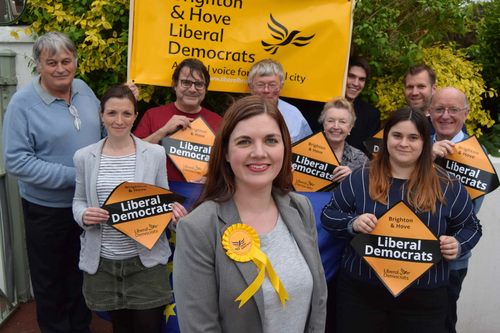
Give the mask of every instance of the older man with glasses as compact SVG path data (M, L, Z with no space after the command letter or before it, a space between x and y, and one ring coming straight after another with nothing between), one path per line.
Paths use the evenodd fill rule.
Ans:
M55 32L48 32L36 39L33 49L33 55L39 74L32 82L15 93L8 106L3 126L3 155L7 171L18 179L24 214L27 251L32 284L36 303L37 319L41 332L89 332L91 313L86 306L82 293L83 274L78 268L81 228L74 222L71 205L74 194L76 173L73 162L73 156L76 150L99 141L102 134L99 115L99 101L92 90L82 81L74 78L77 67L78 54L75 45L66 35Z
M172 78L172 88L176 96L176 101L166 105L150 109L145 113L133 134L147 142L154 143L158 143L166 136L172 133L178 129L184 129L190 126L191 121L197 117L202 116L215 133L217 132L222 121L222 117L215 113L201 106L208 88L210 81L210 76L208 71L204 64L199 60L193 58L183 60L177 67L174 72ZM184 181L183 177L169 158L167 160L167 172L169 181Z
M284 70L282 66L279 62L269 59L263 59L252 66L249 72L248 79L248 85L252 95L258 95L269 100L272 103L276 105L283 116L293 141L295 142L313 133L312 132L308 123L298 108L278 98L281 94L284 83Z
M434 158L443 158L453 153L453 146L458 142L465 140L470 137L462 130L470 111L466 95L461 91L453 87L444 87L438 91L433 95L428 109L431 121L435 129L435 133L432 138L433 142L433 149L432 153ZM467 273L468 267L468 261L471 256L470 252L452 261L448 286L448 299L449 303L447 316L445 324L446 329L445 333L456 333L457 313L457 303L463 282ZM484 197L482 196L472 201L475 213L478 213Z

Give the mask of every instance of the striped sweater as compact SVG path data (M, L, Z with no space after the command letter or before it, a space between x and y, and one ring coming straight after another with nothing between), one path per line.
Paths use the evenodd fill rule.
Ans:
M383 205L371 199L369 195L369 169L362 169L354 172L335 189L330 203L325 206L321 216L322 225L329 233L336 237L350 240L357 234L352 228L354 220L359 216L365 213L370 213L379 218L390 209L402 200L410 207L413 207L407 202L406 186L406 180L394 179L389 193L387 205ZM470 196L463 186L457 181L443 181L441 184L446 204L436 201L436 215L431 212L417 212L414 208L413 211L438 239L442 235L454 236L460 244L459 255L466 255L476 244L481 236L481 226L474 212ZM341 268L354 279L381 286L380 280L369 266L356 252L352 246L347 245L343 256ZM443 258L413 284L411 288L430 289L446 285L449 278L450 262Z

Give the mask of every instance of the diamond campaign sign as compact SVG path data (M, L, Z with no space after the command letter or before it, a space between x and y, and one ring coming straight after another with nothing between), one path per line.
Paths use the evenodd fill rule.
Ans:
M325 132L318 132L307 137L295 143L292 147L292 166L294 170L293 175L293 181L292 185L296 191L315 192L326 191L330 189L335 185L332 181L333 175L333 171L339 164L339 163L324 133Z
M175 202L183 203L186 198L178 194L172 192L160 187L143 183L125 182L115 188L107 198L102 208L109 212L111 218L106 222L113 227L137 241L149 249L152 248L171 220L172 214L172 204Z
M383 141L383 129L382 129L371 138L365 140L364 144L367 149L368 152L372 153L374 157L376 157L379 151Z
M186 58L197 58L207 66L211 78L210 89L227 92L248 93L248 72L253 64L265 58L271 58L282 63L285 71L282 96L321 101L343 94L347 60L349 56L354 1L344 0L319 0L311 1L295 0L279 1L257 0L164 0L160 1L132 0L130 8L129 51L128 78L136 83L164 86L172 86L171 77L178 64Z
M475 136L473 136L465 140L457 143L453 148L453 154L446 155L446 158L440 158L436 159L435 163L441 166L455 177L457 177L467 190L472 200L491 192L498 188L499 184L499 180L494 167Z
M181 129L169 135L160 141L165 150L167 155L171 160L187 182L206 174L211 149L215 138L215 134L211 128L202 116L197 116L191 123L191 128Z
M439 240L402 200L380 218L376 227L370 234L359 234L352 240L350 244L375 272L380 280L395 297L399 295L435 264L442 259Z

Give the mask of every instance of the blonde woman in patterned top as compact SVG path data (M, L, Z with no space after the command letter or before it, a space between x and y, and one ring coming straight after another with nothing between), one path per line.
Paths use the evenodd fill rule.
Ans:
M323 110L320 115L318 122L322 125L328 141L340 163L340 167L336 168L333 173L333 182L339 183L349 175L353 170L369 163L369 160L365 154L358 149L351 146L345 141L354 125L356 118L353 106L347 99L340 97L336 97L326 103Z

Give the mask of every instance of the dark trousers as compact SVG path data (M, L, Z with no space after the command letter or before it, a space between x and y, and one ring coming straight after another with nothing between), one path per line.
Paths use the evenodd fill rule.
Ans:
M86 305L82 292L83 274L78 267L81 229L74 220L71 208L54 208L37 205L22 199L26 233L26 243L31 279L36 303L37 317L38 324L42 333L63 333L90 332L89 327L92 315Z
M156 308L144 310L133 310L127 309L108 311L112 324L114 333L161 333L161 326L163 318L163 313L165 309L165 305Z
M339 277L337 287L337 333L344 333L442 333L444 329L444 324L447 308L447 291L445 286L434 289L419 289L409 288L396 298L383 286L375 286L354 280L341 271Z
M337 305L337 283L339 275L339 270L333 276L327 283L328 290L327 307L327 312L325 328L325 333L336 333L336 321L337 313L336 315Z
M449 302L447 315L445 324L446 328L445 333L456 333L456 324L458 319L457 312L457 301L458 301L463 282L467 274L467 268L457 270L451 270L450 273L449 282L447 287L448 291L448 300Z

